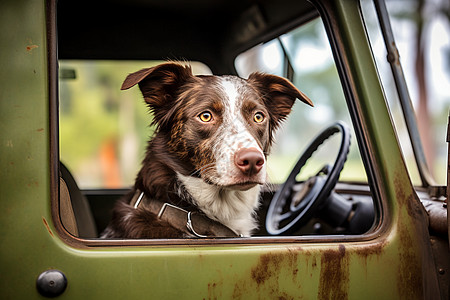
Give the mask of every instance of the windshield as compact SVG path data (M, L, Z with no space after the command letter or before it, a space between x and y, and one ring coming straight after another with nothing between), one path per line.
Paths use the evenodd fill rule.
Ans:
M450 48L449 19L439 10L445 6L445 1L436 1L433 7L428 1L422 6L415 2L405 6L403 1L387 1L387 7L391 23L396 45L400 53L400 61L402 65L415 113L411 119L417 123L421 139L417 138L412 142L422 144L427 166L434 180L438 185L445 185L446 179L447 154L446 135L448 111L450 104L450 70L448 60ZM362 10L377 66L391 114L412 181L416 185L427 185L421 179L419 173L427 172L427 170L419 170L413 151L413 147L405 121L405 116L402 110L390 66L386 58L387 53L380 27L374 7L373 1L362 0Z

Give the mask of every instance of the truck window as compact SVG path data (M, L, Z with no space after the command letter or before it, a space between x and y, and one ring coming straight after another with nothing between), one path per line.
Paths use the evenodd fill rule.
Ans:
M274 195L287 178L300 156L315 137L324 129L337 122L345 123L350 133L350 146L344 167L338 177L339 181L332 191L345 209L338 221L328 213L314 213L305 222L280 236L327 236L332 239L346 234L359 235L366 233L375 224L376 208L351 117L325 29L320 18L316 18L266 42L255 46L237 55L234 66L239 76L245 78L255 71L265 72L287 78L313 101L314 109L307 109L298 103L276 134L274 145L268 158L268 183L262 189L261 204L257 212L259 225L253 236L265 237L274 233L266 229L266 222ZM126 75L141 69L157 65L163 61L81 60L60 59L59 95L60 109L60 161L67 166L87 201L97 233L86 237L97 237L106 227L111 219L112 208L116 200L125 195L133 184L144 157L146 146L155 129L149 125L152 118L138 88L123 91L119 90ZM309 185L309 180L320 174L326 174L338 157L341 137L337 133L320 146L298 175L292 191L292 196L301 197L294 201L302 201L300 190ZM349 227L353 212L357 207L366 207L370 214L364 227ZM212 74L206 65L199 62L190 62L195 75ZM66 229L74 226L69 222L62 221Z

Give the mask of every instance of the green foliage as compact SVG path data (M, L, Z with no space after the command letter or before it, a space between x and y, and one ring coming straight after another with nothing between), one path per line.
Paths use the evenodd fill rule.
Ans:
M116 163L120 165L120 184L129 185L133 182L136 170L139 166L145 146L145 142L153 133L154 128L148 127L152 119L137 87L126 91L120 91L121 85L126 76L130 73L145 67L150 67L158 62L117 62L97 61L93 62L79 61L64 61L59 63L62 69L75 69L76 79L60 79L60 120L61 160L65 162L85 187L98 187L103 185L101 160L102 150L109 145L116 155ZM124 159L132 165L122 165L121 158L132 156L137 159Z

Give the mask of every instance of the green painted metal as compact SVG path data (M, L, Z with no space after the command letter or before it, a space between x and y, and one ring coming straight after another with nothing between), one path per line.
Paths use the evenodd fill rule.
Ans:
M0 297L4 299L24 299L35 294L35 278L43 268L41 257L51 253L52 242L47 233L42 231L43 217L50 221L49 214L49 142L47 72L45 3L41 1L0 1L0 169L0 210L3 214L0 218L0 268L2 272L0 287Z
M60 236L51 217L49 106L45 2L41 0L5 0L0 3L0 166L0 269L2 273L0 284L1 299L26 299L41 298L35 287L36 278L43 271L54 268L63 271L68 279L68 288L60 298L73 299L213 299L220 298L255 299L290 298L315 299L429 299L437 289L435 274L432 268L425 214L414 193L403 162L376 73L356 1L347 0L331 1L323 7L329 8L341 37L340 46L346 52L347 68L356 96L358 108L372 156L378 188L382 199L383 219L380 228L371 236L354 239L290 240L286 243L260 243L211 245L99 247L80 249L66 244Z

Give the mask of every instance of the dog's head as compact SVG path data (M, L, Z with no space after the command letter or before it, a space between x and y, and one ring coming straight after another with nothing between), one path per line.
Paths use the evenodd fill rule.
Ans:
M141 70L128 76L122 86L124 90L138 84L145 100L154 115L153 123L157 125L157 134L168 135L167 151L179 161L183 161L183 167L177 171L186 176L194 176L202 178L205 182L228 188L244 190L266 181L266 158L273 140L273 132L289 114L296 98L312 106L312 102L308 98L286 79L277 76L260 73L252 73L247 80L232 76L194 76L190 67L174 63L167 63L151 68Z

